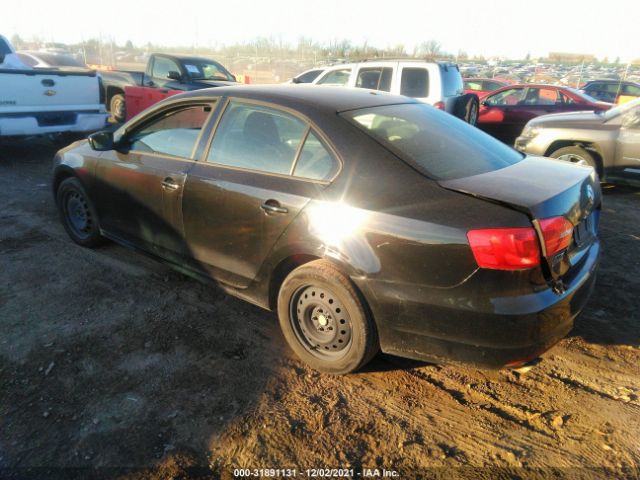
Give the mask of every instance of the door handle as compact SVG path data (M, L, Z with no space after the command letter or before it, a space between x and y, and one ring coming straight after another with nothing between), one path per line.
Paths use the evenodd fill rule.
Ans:
M167 89L160 89L159 92L162 93L167 93L170 91Z
M163 180L161 184L163 189L171 191L174 191L180 188L179 184L175 182L172 178L168 177Z
M288 213L288 209L280 206L279 202L278 202L274 200L267 200L266 202L261 205L261 207L265 212L270 213L274 213L283 214Z

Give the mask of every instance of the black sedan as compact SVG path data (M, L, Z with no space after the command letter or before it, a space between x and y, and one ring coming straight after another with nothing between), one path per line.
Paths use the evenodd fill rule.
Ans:
M601 198L597 176L592 168L524 155L450 115L410 99L376 92L288 85L264 87L223 87L177 95L154 106L113 132L100 132L57 153L54 163L53 190L68 235L81 246L94 247L106 238L151 254L190 275L211 282L241 298L278 313L281 328L291 348L312 367L325 372L346 373L359 369L380 350L405 357L434 361L456 360L492 367L519 365L539 355L568 333L592 290L600 252L597 229Z

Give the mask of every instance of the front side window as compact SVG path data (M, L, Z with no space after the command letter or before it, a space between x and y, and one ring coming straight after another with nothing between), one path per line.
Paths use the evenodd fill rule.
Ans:
M334 70L329 72L322 78L316 83L318 84L340 86L347 85L351 71L350 69L342 69L338 70Z
M295 82L293 83L310 83L314 81L322 72L322 70L312 70L302 74L297 77L295 77Z
M194 149L199 135L211 111L212 107L208 105L197 105L170 111L133 133L129 138L130 147L133 151L156 153L185 158L191 158Z
M299 146L307 129L307 125L292 115L271 108L255 105L231 102L226 109L218 126L207 158L208 162L235 167L285 175L289 175Z
M522 88L512 88L500 92L490 96L485 100L485 103L490 106L513 106L519 104L519 102L524 101L526 89Z
M422 103L374 107L345 112L341 114L384 146L425 175L436 180L448 180L481 174L507 167L522 160L523 155L478 129L462 121L451 115L440 112Z
M423 68L403 68L402 73L400 94L406 96L414 98L421 98L428 97L429 93L429 73L427 69Z
M165 79L168 78L168 72L173 71L180 72L178 65L173 61L167 58L161 57L155 57L153 65L152 76L156 78L161 78Z
M359 70L356 82L356 87L389 92L391 88L391 82L393 69L388 67L374 67L370 68L363 68Z
M521 104L533 106L545 106L554 105L561 100L558 98L558 93L555 89L541 88L529 88L525 100Z

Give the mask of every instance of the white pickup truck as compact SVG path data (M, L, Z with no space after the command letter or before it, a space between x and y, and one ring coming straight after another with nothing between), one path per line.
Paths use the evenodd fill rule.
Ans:
M105 126L107 114L100 100L100 80L95 71L85 70L65 70L32 68L21 64L9 42L0 35L0 137L48 134L64 134L79 135L98 130Z

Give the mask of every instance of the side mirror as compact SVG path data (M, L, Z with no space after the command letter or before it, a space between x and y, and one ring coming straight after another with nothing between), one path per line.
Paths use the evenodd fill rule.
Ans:
M295 77L291 79L291 83L296 84L298 84L302 82L297 78Z
M176 71L169 71L167 75L167 78L172 79L170 80L182 81L182 77L180 73Z
M113 132L111 131L104 130L91 134L88 138L88 142L92 149L96 151L106 151L113 150L115 147Z

